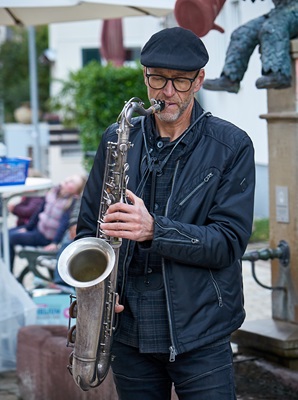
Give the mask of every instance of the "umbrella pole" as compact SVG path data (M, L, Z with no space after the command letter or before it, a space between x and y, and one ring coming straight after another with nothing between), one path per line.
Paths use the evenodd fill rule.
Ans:
M29 26L28 29L29 53L29 61L30 83L30 101L32 113L32 124L33 128L32 132L33 142L33 156L33 167L41 172L41 152L40 141L39 118L38 91L37 63L36 54L36 48L35 29L33 26Z

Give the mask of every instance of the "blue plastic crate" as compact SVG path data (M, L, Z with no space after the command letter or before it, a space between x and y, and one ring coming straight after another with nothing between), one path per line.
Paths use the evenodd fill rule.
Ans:
M29 166L31 160L27 158L14 158L2 157L0 160L0 186L13 185L20 185L25 183L28 174L28 170Z

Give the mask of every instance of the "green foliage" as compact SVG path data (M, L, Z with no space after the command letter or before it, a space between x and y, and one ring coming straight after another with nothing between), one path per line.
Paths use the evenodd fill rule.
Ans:
M269 240L269 221L268 217L263 219L257 219L254 221L253 228L253 232L250 239L250 243L261 242L265 242Z
M52 101L53 109L60 110L63 114L65 124L79 127L82 146L84 152L96 150L100 142L103 133L107 127L116 121L126 101L133 97L138 97L147 104L147 93L146 86L144 85L142 69L140 65L136 68L126 67L115 67L110 64L103 66L96 61L92 61L80 70L70 74L68 82L64 82L61 92Z
M28 33L26 28L14 27L10 29L9 38L0 45L0 96L4 101L5 122L14 122L13 111L23 103L30 101L30 86L29 65L28 42ZM38 75L39 101L40 109L44 112L46 108L45 104L49 96L49 66L38 64ZM48 48L48 31L47 26L40 26L35 28L36 35L36 50L37 58L42 54L44 50Z

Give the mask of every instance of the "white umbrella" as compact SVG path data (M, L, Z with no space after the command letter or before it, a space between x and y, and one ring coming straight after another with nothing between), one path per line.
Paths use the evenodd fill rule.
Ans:
M44 25L53 23L100 19L110 19L137 16L149 15L159 17L169 14L174 8L175 0L90 0L86 1L74 0L0 0L0 25L11 25L20 24L28 26L35 25Z
M80 21L102 19L111 19L135 16L142 16L147 15L159 17L166 16L174 10L175 0L90 0L86 1L74 0L0 0L0 26L20 25L29 27L29 45L30 79L30 93L32 113L32 124L34 128L35 142L35 148L34 167L40 169L41 164L40 155L40 136L38 122L38 91L35 46L35 31L33 26L38 25L46 25L52 23Z

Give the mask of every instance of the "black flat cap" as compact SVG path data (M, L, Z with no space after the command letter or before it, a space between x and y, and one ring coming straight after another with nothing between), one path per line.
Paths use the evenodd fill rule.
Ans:
M198 70L205 66L209 59L208 53L201 39L190 30L180 27L176 27L172 28L166 28L154 34L144 46L141 52L141 56L140 60L141 64L147 67L163 68L176 70L189 71L193 71Z

